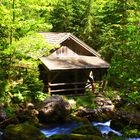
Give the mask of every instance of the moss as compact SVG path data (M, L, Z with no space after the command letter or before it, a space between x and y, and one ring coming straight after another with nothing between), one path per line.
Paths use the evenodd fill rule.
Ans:
M100 132L95 126L87 125L81 125L83 126L79 126L79 127L74 129L72 132L72 133L77 134L91 135L101 136L100 137L102 136Z
M123 136L119 136L116 134L112 132L109 132L106 136L105 134L105 139L110 140L125 140L127 139Z
M24 124L11 125L7 126L4 132L4 134L3 139L6 140L41 140L46 137L40 132L40 130L32 125L24 123Z
M88 135L74 134L64 134L62 135L54 135L48 138L48 140L103 140L103 138L98 136Z
M84 124L89 124L90 126L90 123L87 118L82 117L78 117L74 115L69 115L67 118L67 120L70 120L78 122L82 122Z
M140 130L136 129L130 129L132 130L128 130L124 132L124 135L127 137L132 137L130 138L135 137L140 137Z
M97 107L95 101L95 95L93 93L89 92L88 92L84 94L86 95L84 96L79 98L78 96L76 99L76 106L78 107L82 106L87 107L94 109Z

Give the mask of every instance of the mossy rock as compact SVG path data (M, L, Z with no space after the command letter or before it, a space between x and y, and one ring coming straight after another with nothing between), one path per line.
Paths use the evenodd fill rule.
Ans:
M132 129L130 130L126 130L124 133L125 136L128 137L133 138L133 137L137 138L140 137L140 130L136 129Z
M90 125L90 123L88 119L84 117L78 117L73 115L69 115L67 118L67 120L73 120L71 121L81 122L81 123Z
M110 140L125 140L127 139L123 136L119 136L116 134L112 132L108 132L110 133L104 135L105 139Z
M7 126L4 132L3 139L4 140L41 140L45 139L45 136L41 133L39 129L32 125L24 123L25 124L9 125Z
M94 126L88 125L81 125L83 126L79 126L79 127L74 129L72 132L72 133L77 134L91 135L101 136L99 137L103 136L102 135L100 131Z
M48 138L48 140L103 140L103 138L98 136L91 135L87 135L75 134L65 134L61 135L54 135Z

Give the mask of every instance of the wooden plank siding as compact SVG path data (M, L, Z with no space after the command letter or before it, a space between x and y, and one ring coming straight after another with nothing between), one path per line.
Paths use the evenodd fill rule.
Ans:
M91 56L95 56L96 55L92 55L94 54L90 52L86 49L80 46L80 44L79 44L73 40L71 39L67 39L69 40L65 40L65 41L61 43L61 46L66 46L74 52L79 55Z
M50 56L53 57L63 57L74 56L72 57L77 56L79 55L67 47L66 46L62 46L62 47L53 52Z

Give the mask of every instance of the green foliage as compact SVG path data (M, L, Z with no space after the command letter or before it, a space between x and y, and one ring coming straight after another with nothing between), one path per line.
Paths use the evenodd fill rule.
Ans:
M132 103L136 105L136 104L140 103L140 96L139 91L135 90L137 91L128 91L127 93L126 89L123 93L122 91L122 98L126 100L128 101L126 102Z
M127 0L125 1L115 0L113 1L108 1L105 6L102 13L104 15L102 19L102 20L105 24L106 25L102 26L103 31L102 38L104 40L104 44L101 49L100 51L107 61L108 60L111 64L111 66L108 72L109 85L110 85L119 89L119 90L123 90L123 92L122 96L126 98L129 101L134 102L139 100L139 95L140 89L139 84L139 79L140 71L139 73L140 66L139 61L140 63L139 55L140 57L140 49L139 45L140 45L139 39L138 39L140 35L139 32L139 26L138 26L140 19L140 15L138 11L138 4L137 2L132 0L132 1Z
M103 138L99 136L89 135L75 134L55 134L57 135L53 135L48 138L48 140L62 140L66 139L71 140L88 140L86 139L91 140L103 140Z
M95 95L92 94L94 93L89 92L85 93L85 96L81 97L83 96L79 97L75 97L76 102L76 106L78 107L82 106L85 107L94 108L92 109L96 108L95 99Z
M16 140L17 138L21 140L30 140L28 139L33 140L38 140L45 139L45 136L41 133L39 129L32 125L25 123L24 124L20 124L14 125L12 124L6 127L5 131L4 136L3 136L5 140Z
M23 81L12 88L11 88L9 92L13 95L13 101L16 103L25 102L26 100L29 101L27 100L31 101L29 100L35 101L39 98L37 98L38 94L40 94L43 90L43 85L42 81L39 80L38 76L38 72L32 71L29 72L25 74L27 75L24 75L24 77ZM31 72L33 73L30 73Z
M140 137L140 132L138 128L136 127L137 128L133 127L127 126L122 130L125 136L129 138L136 138Z
M5 100L6 99L10 104L10 102L15 103L19 103L29 101L37 101L42 100L47 97L45 96L47 95L42 92L44 87L43 82L39 80L39 74L38 67L39 63L38 58L45 55L45 56L49 54L50 50L55 47L54 46L48 45L47 46L46 41L41 35L37 34L31 34L27 36L23 38L22 38L18 41L12 42L14 43L7 48L8 49L3 50L3 55L6 56L10 57L7 67L5 67L4 60L0 63L4 66L3 69L6 72L5 75L3 70L1 77L1 79L5 79L5 82L1 82L0 86L1 90L1 96L2 96L1 100ZM5 76L6 73L8 79L6 80L4 74Z
M101 133L97 127L89 125L81 125L83 126L79 126L79 127L72 130L72 133L75 134L79 134L88 135L92 135L101 136Z
M47 44L43 37L38 34L33 34L36 32L44 32L52 30L58 32L70 32L80 38L93 48L100 51L103 56L111 65L108 76L109 83L113 88L117 88L120 92L115 93L120 95L130 102L138 102L140 98L139 96L140 90L140 56L140 34L139 30L140 16L139 8L140 2L135 0L62 0L61 1L55 0L42 0L38 1L34 0L1 0L0 7L0 80L0 101L10 105L11 102L19 103L28 100L42 100L47 96L42 92L43 86L42 81L39 80L38 65L39 63L38 58L44 55L48 55L53 46ZM77 106L90 106L95 109L94 101L91 94L87 94L86 97L77 98ZM109 91L108 96L112 97L114 92Z
M10 32L10 36L9 37L7 34L8 39L10 37L10 41L12 42L11 37L13 37L16 39L20 39L18 38L25 36L28 32L37 31L35 32L42 31L49 31L47 30L51 28L51 26L48 22L47 23L45 18L46 18L48 14L51 7L52 2L50 1L46 1L42 0L38 2L37 2L33 0L25 0L21 1L19 0L15 0L9 1L11 0L4 1L6 0L1 0L1 8L0 21L1 21L0 27L8 29L4 32Z
M100 45L100 36L101 32L102 32L100 27L101 25L100 19L100 15L98 15L98 12L100 12L105 2L101 0L96 1L90 0L63 0L61 1L57 1L59 2L54 5L54 9L52 9L49 20L52 24L53 25L52 30L52 31L59 32L70 32L80 38L95 49L98 49L99 51ZM62 14L57 14L60 13Z
M20 59L24 58L25 59L34 58L32 59L37 59L42 56L44 55L46 55L44 56L49 55L50 51L50 50L54 48L54 46L52 46L46 43L46 40L39 34L30 34L25 37L24 37L17 41L13 42L13 44L8 47L9 48L5 50L6 55L7 54L12 54L14 58L14 54L16 58Z

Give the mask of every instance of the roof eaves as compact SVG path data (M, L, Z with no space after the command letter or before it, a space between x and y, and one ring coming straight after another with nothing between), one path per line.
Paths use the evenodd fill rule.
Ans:
M86 49L95 55L99 57L101 56L98 52L94 50L89 46L83 42L83 41L79 39L75 36L69 33L69 36L75 41L79 44L81 45Z
M70 37L70 33L67 33L64 37L57 41L55 45L59 45L64 41Z

